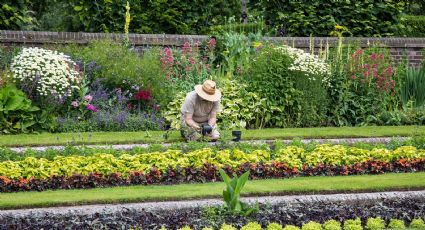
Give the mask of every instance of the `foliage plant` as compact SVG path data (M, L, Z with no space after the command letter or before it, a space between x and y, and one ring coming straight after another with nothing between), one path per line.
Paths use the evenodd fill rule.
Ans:
M47 112L41 111L39 107L33 105L31 100L28 99L25 93L15 87L14 85L9 84L0 89L0 133L6 134L27 133L31 132L38 131L53 129L52 121L52 117Z
M355 218L357 219L349 219L344 221L344 228L342 229L347 230L363 230L362 224L360 218Z
M227 207L228 211L232 213L241 214L245 216L248 216L255 211L255 208L250 207L246 204L240 201L240 194L245 184L248 180L249 176L249 171L244 173L239 178L235 173L231 179L224 170L220 169L219 172L222 179L226 184L226 190L223 191L223 197ZM251 228L246 228L249 229Z
M71 96L72 92L79 89L79 85L82 77L77 65L67 56L61 53L36 47L31 47L29 48L23 48L19 54L13 58L11 65L12 78L21 89L25 90L28 96L34 100L39 97L43 98L50 97L61 99Z
M412 220L409 226L410 228L415 229L425 229L425 225L424 220L423 220L419 218L416 218Z
M347 26L354 36L372 37L389 36L394 35L400 28L400 23L405 4L403 1L384 1L366 0L356 1L354 6L351 1L317 1L313 2L305 0L299 1L291 1L287 0L283 1L274 0L272 1L262 0L259 5L264 9L265 20L273 30L274 34L282 36L306 37L311 35L325 37L332 31L335 24Z
M390 219L390 220L387 227L391 229L406 229L406 228L405 224L403 220L395 219Z
M341 230L341 223L335 220L330 220L326 221L323 225L323 229L326 230Z
M302 230L322 230L322 228L321 224L313 221L310 221L310 222L303 224L303 225L301 229Z
M283 229L282 225L279 224L275 222L271 223L270 222L267 226L266 230L283 230Z
M300 228L294 225L284 225L286 226L282 229L285 230L300 230Z
M366 225L367 229L372 230L381 230L385 229L385 222L382 218L378 217L376 218L369 218L367 221Z
M250 222L248 223L241 228L239 229L242 230L262 230L262 229L261 225L256 222Z
M403 78L400 86L401 90L400 94L401 100L404 106L408 106L410 101L415 109L421 107L425 104L425 67L421 67L418 69L411 67L406 70L406 74L404 80Z

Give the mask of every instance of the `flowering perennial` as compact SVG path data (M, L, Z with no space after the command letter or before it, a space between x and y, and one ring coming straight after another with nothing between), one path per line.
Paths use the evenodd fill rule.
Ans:
M323 76L323 82L329 82L330 69L327 63L321 60L315 55L310 54L300 49L294 48L285 45L281 45L283 46L276 47L276 49L286 53L293 59L293 63L290 65L289 70L293 71L300 72L310 77L309 80L316 80L315 76Z
M27 85L33 85L35 88L35 93L40 96L53 96L57 98L62 98L71 94L73 89L79 89L80 77L80 73L77 71L76 64L65 55L56 51L47 50L36 47L31 47L29 48L23 48L19 54L13 58L11 65L12 77L15 82L22 86Z

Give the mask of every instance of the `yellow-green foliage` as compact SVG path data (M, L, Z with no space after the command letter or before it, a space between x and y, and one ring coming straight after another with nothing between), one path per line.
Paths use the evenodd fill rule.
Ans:
M395 219L391 219L388 225L388 228L391 229L404 229L406 228L405 224L403 220Z
M415 229L425 229L425 224L423 220L421 219L413 219L410 224L410 228Z
M276 223L271 223L267 226L266 230L283 230L283 228L280 224Z
M232 226L227 224L223 224L220 229L221 230L238 230L236 228Z
M363 230L363 227L362 227L360 218L355 218L357 219L352 220L354 219L346 220L344 223L344 230Z
M376 218L369 218L367 221L366 226L368 230L381 230L385 228L385 222L382 218L378 217Z
M99 173L104 174L119 173L123 176L128 176L130 172L138 171L149 172L152 167L156 167L159 171L164 172L169 168L184 167L201 168L207 163L215 166L221 168L225 166L229 166L235 169L244 163L257 163L262 162L269 165L273 162L279 162L301 170L303 165L314 166L320 163L332 165L348 165L369 160L377 159L387 162L400 159L419 159L425 157L425 150L419 150L411 146L405 146L398 148L393 151L384 149L379 149L367 150L337 145L325 145L318 145L312 152L306 152L302 148L291 146L278 150L274 159L267 150L255 150L248 153L237 149L229 150L213 150L209 148L201 149L185 153L179 150L168 150L164 152L143 153L131 155L125 154L117 157L110 154L98 154L91 156L58 156L51 160L40 158L28 157L20 161L6 161L0 162L0 175L7 177L11 179L30 178L48 178L53 175L60 176L70 176L74 174L87 175L91 173Z
M321 224L313 221L311 221L307 223L302 226L301 230L322 230L322 228Z
M259 224L255 222L251 222L247 224L240 229L241 230L260 230L262 229L260 224Z
M193 229L188 226L186 226L182 228L177 229L180 230L191 230Z
M292 225L287 225L282 229L285 230L300 230L300 228L296 226Z
M328 220L330 221L326 221L323 225L324 230L341 230L341 223L335 220Z
M209 227L206 227L202 228L202 230L214 230L214 229Z

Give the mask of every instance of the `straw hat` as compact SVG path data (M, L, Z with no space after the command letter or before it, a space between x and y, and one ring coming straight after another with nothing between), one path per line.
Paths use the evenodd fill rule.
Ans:
M214 81L210 80L205 80L205 82L201 85L196 85L195 88L196 93L202 98L208 101L215 102L215 101L219 101L221 97L221 93L220 90L216 89L216 84Z

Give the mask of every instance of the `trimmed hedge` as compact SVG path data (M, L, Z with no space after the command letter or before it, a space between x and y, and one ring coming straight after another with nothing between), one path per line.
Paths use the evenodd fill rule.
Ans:
M406 28L402 31L402 35L404 35L410 37L425 37L425 16L413 15L409 15L411 16L406 16L404 22L403 20L403 24Z
M272 27L277 35L284 36L329 36L330 32L334 30L336 24L347 27L353 36L374 37L394 35L397 31L401 15L404 9L404 2L400 1L390 0L385 1L379 0L338 1L319 0L315 1L303 0L296 1L286 0L262 0L261 5L264 9L266 22Z

